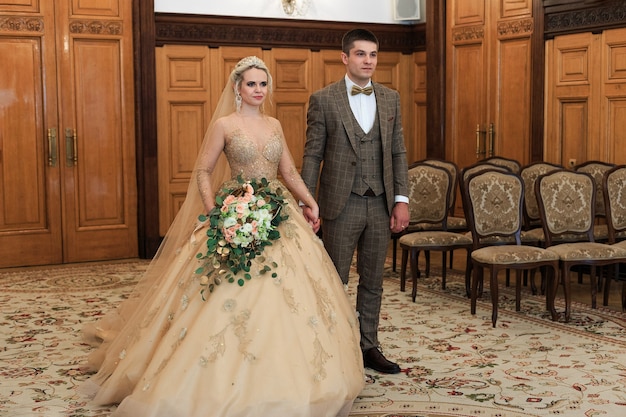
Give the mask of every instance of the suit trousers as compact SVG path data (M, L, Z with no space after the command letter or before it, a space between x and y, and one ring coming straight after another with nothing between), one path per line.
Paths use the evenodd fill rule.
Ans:
M356 307L359 317L361 336L361 347L363 351L378 346L378 332L379 318L383 289L383 273L391 232L389 226L390 217L388 211L384 192L381 196L370 197L351 194L345 208L337 218L332 220L324 219L322 229L324 246L332 259L344 284L348 283L349 274L355 249L357 253L357 271L359 278Z

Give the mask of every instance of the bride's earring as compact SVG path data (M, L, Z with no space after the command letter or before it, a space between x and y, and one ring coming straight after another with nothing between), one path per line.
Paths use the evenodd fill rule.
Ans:
M235 93L235 99L236 109L238 113L241 109L242 102L242 98L238 90Z

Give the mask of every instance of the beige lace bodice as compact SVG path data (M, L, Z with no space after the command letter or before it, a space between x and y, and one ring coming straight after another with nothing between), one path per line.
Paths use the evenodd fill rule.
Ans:
M277 172L283 149L281 138L279 132L274 132L261 148L252 140L246 136L241 129L236 129L227 135L224 150L229 162L233 179L240 175L245 179L259 179L263 177L269 180L273 180L277 178Z

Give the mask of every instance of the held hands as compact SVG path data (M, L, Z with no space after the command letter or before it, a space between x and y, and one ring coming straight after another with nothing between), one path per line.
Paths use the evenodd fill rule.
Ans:
M319 207L312 208L307 205L302 206L302 211L305 218L316 234L319 230L320 226L319 211Z
M407 203L397 202L394 206L392 210L392 214L390 218L390 228L393 233L399 233L405 230L408 226L410 217Z

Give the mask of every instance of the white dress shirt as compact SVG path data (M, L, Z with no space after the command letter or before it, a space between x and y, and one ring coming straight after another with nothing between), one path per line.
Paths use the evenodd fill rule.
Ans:
M356 85L346 74L345 78L348 98L353 114L364 132L367 133L373 128L376 112L376 100L374 91L371 95L362 94L351 95L352 86ZM371 86L371 80L370 80L365 87Z

